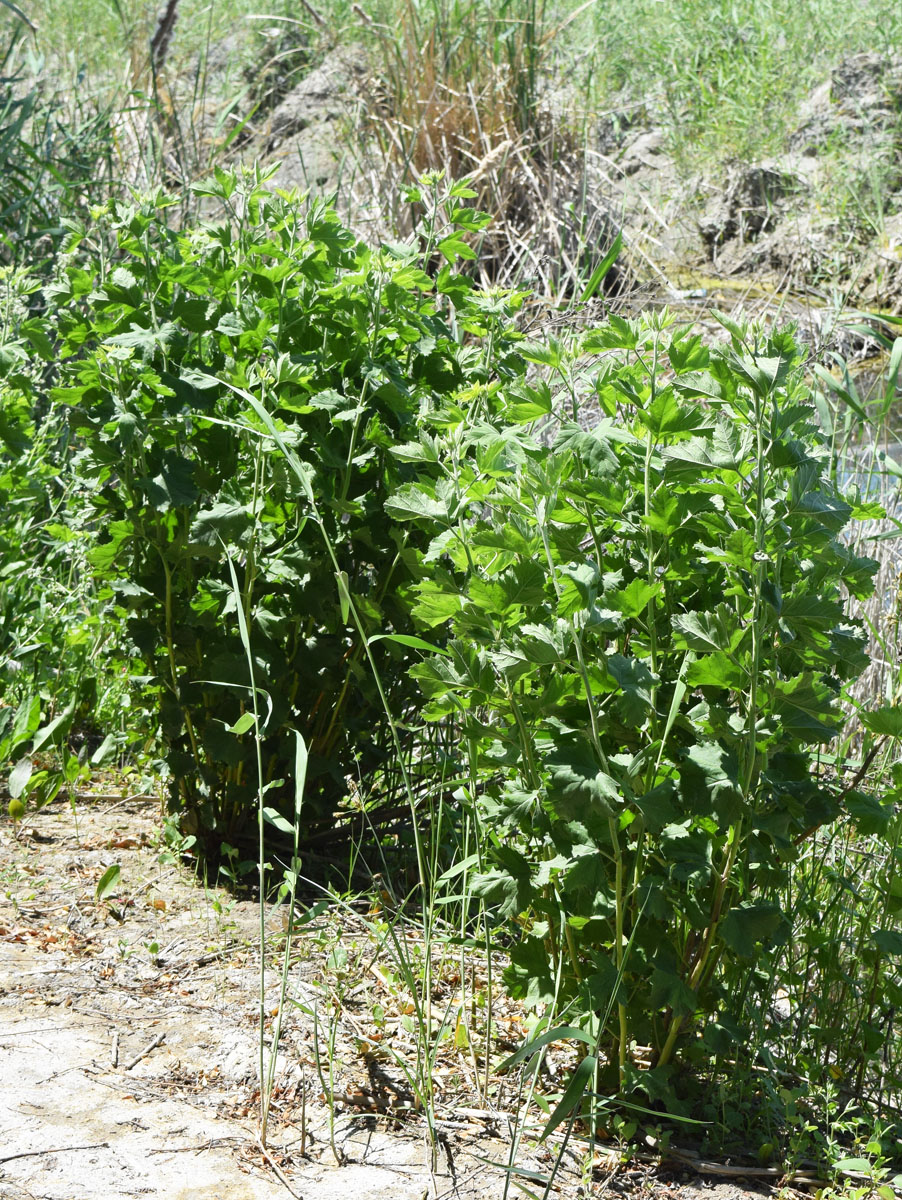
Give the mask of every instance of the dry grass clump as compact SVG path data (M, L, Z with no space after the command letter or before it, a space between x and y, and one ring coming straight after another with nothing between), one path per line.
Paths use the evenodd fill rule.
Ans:
M467 178L477 193L476 206L492 215L492 225L475 246L482 284L526 285L547 295L577 294L615 235L597 182L591 179L586 157L587 124L565 113L548 85L554 40L573 17L552 28L545 23L543 8L530 0L489 11L476 3L436 5L424 10L413 0L404 0L395 27L378 24L357 5L355 9L379 47L379 68L374 72L360 134L362 160L357 191L379 197L378 208L388 227L401 234L409 233L418 215L407 208L404 190L428 172L444 171L449 178Z

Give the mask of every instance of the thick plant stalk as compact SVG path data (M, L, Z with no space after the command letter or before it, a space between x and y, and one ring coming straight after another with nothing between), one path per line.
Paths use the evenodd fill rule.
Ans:
M624 951L625 915L624 860L619 827L614 813L608 810L607 818L615 862L615 962L619 979L625 967ZM601 768L607 773L610 768L602 745L593 691L586 664L579 630L571 623L570 630L586 695L593 746ZM621 1087L624 1083L629 1037L628 1011L624 1003L617 1001L618 1031L617 1045L618 1073ZM560 597L560 586L550 546L545 518L547 507L541 506L539 526L546 558L556 594ZM574 970L579 979L581 972L569 928L565 926L568 934L567 945L574 962ZM551 508L556 501L556 494L548 504Z

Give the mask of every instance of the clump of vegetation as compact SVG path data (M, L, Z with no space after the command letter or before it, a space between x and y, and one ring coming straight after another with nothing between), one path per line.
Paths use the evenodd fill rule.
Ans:
M421 479L389 498L389 513L435 531L414 614L428 631L451 629L446 650L413 670L429 701L426 716L460 725L468 799L487 838L474 888L492 913L518 926L505 979L526 1005L563 1014L588 1047L576 1077L594 1094L638 1087L653 1102L672 1095L675 1057L741 1056L750 1036L743 1005L772 1005L780 952L794 932L780 899L807 844L849 805L870 833L896 831L892 801L873 802L815 773L817 746L834 740L842 727L841 690L866 667L863 630L845 612L844 594L867 597L876 563L853 553L839 538L849 519L882 516L880 505L845 500L828 477L830 463L798 370L801 355L788 334L762 340L731 324L731 348L712 351L684 330L670 331L667 318L617 321L584 335L571 352L556 344L525 347L523 353L550 369L559 386L539 392L552 422L529 432L536 410L502 382L427 418L420 445ZM589 428L576 421L592 405L601 411Z
M263 738L264 785L276 810L293 760L293 729L301 732L309 749L308 819L328 818L347 791L346 775L381 773L389 801L393 790L384 705L366 658L375 654L388 700L403 721L413 694L403 666L411 651L396 636L410 633L409 598L417 541L385 516L384 504L413 471L394 450L415 438L420 417L463 388L477 386L505 360L506 340L495 340L488 362L452 334L446 315L451 312L478 339L485 303L447 264L434 280L422 271L415 247L373 252L356 241L329 207L273 195L254 172L242 181L219 172L213 184L195 189L223 206L223 219L180 234L165 223L169 201L158 195L145 204L113 203L72 243L69 262L47 292L59 338L52 404L69 409L68 428L81 448L75 467L97 539L88 557L96 576L115 592L150 691L156 694L175 806L216 842L234 842L256 809L255 734ZM282 437L301 463L317 506L312 512L244 397L251 393L273 412ZM452 262L461 246L460 229L479 229L488 218L461 203L462 188L446 197L452 225L430 230L436 251ZM254 677L249 677L230 580L232 563L238 574L242 615L252 630ZM348 593L363 618L362 630L350 630L342 597ZM261 725L253 730L253 691L261 698ZM92 266L78 246L101 250Z
M327 18L384 50L371 118L391 229L377 245L361 241L326 202L276 193L267 170L217 171L189 188L203 166L236 144L240 120L221 136L206 122L206 70L225 25L177 26L166 63L149 61L147 21L125 3L115 5L130 65L114 111L95 96L72 123L53 111L52 91L6 62L7 101L0 117L2 254L0 277L0 497L10 518L0 534L0 754L15 819L83 781L108 754L138 746L169 782L168 842L219 856L232 879L252 868L245 851L255 823L261 903L277 835L292 837L284 890L293 906L305 846L333 840L349 802L386 870L413 848L423 947L407 952L403 879L386 882L393 914L378 936L397 953L420 1037L411 1078L434 1133L434 1051L452 1027L432 1013L435 942L488 952L483 1096L492 1070L524 1068L533 1093L547 1046L568 1046L571 1083L543 1100L555 1125L632 1135L640 1118L705 1120L709 1146L745 1149L791 1168L802 1156L835 1162L864 1147L882 1181L902 1077L899 1031L902 887L898 687L882 660L878 699L852 690L868 663L862 610L891 658L892 618L871 596L874 565L849 530L876 520L882 538L898 531L867 489L900 469L861 445L873 416L839 359L811 398L794 336L725 320L706 341L664 313L526 340L519 280L531 276L547 296L595 296L620 246L588 184L592 129L555 114L548 70L565 34L595 23L599 43L566 60L586 106L610 102L623 129L638 89L683 166L773 148L778 96L795 105L806 77L782 88L804 34L774 9L700 7L591 5L404 3L373 9L311 6L297 40L312 59L325 48ZM506 955L505 986L530 1017L530 1038L506 1060L492 1054L492 953ZM878 419L888 440L899 384L898 322L880 323L886 382ZM141 195L116 177L136 146L141 174ZM838 20L817 64L854 45ZM264 1134L274 1066L264 1064L261 984L261 1087ZM198 52L193 86L178 78L179 63ZM837 15L832 0L807 11Z
M443 171L451 178L469 178L479 206L494 218L476 243L472 268L484 284L517 286L526 281L539 292L579 296L614 235L607 208L595 193L597 181L590 174L586 151L591 139L583 107L569 114L554 100L552 70L558 50L580 13L552 12L544 0L523 0L498 6L454 0L426 6L407 0L392 14L382 11L362 23L361 36L374 46L370 104L362 122L361 169L356 189L363 199L370 186L389 224L407 235L422 215L417 205L410 206L406 193L427 172Z

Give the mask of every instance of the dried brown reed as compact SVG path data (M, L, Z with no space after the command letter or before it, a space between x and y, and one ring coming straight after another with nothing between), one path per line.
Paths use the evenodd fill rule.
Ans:
M405 204L405 190L427 172L442 171L450 178L467 178L477 193L476 206L492 215L492 224L476 243L481 284L526 285L545 295L575 295L613 238L612 223L598 181L592 178L586 155L587 125L556 102L544 79L557 28L546 30L535 3L520 4L519 16L503 18L468 5L422 9L412 0L400 7L398 26L388 29L354 6L379 48L380 69L373 71L368 104L358 127L358 207L376 211L389 230L408 235L418 216Z

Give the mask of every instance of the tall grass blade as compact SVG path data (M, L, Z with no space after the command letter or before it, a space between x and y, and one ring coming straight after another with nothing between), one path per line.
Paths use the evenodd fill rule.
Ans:
M586 303L594 296L617 259L622 248L622 233L618 233L609 250L594 269L580 298L580 303Z
M33 33L37 34L37 27L19 7L11 0L0 0L0 4L11 12L25 24Z

